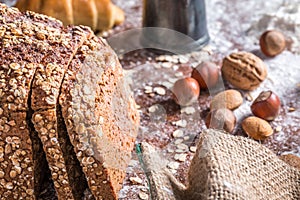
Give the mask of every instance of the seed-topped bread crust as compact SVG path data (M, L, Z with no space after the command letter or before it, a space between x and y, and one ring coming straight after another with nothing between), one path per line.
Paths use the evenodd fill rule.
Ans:
M40 142L37 136L31 126L30 121L31 110L28 101L30 98L30 91L33 78L40 61L43 57L43 53L40 49L39 45L30 45L35 41L40 41L34 31L38 30L38 26L30 23L26 15L22 15L17 9L11 9L0 4L0 29L1 34L0 47L1 51L0 68L0 75L1 79L0 92L1 96L0 105L1 124L0 129L1 140L0 149L3 149L0 171L4 174L0 187L1 199L34 199L38 192L43 175L42 172L46 164Z
M90 30L83 27L73 27L68 33L66 37L61 36L63 42L61 46L59 45L52 46L52 53L46 57L48 58L43 59L41 67L37 68L33 83L31 100L34 113L32 120L33 124L41 139L46 156L52 174L52 178L57 193L58 199L64 200L65 199L79 199L83 196L83 191L79 190L80 186L79 182L69 180L69 173L74 173L69 170L77 167L72 167L77 163L70 163L71 160L76 159L75 154L72 156L75 158L67 159L73 155L67 155L65 143L66 138L59 134L58 126L59 126L56 113L57 113L57 107L58 97L62 81L69 64L77 50L91 34Z
M38 199L44 175L50 171L58 199L72 199L79 200L84 199L86 194L92 194L94 199L117 199L131 154L137 133L138 119L135 104L124 79L122 69L115 54L105 41L95 36L90 29L82 26L68 27L63 27L62 23L52 18L30 12L20 13L16 8L8 8L0 3L0 51L0 155L0 199Z

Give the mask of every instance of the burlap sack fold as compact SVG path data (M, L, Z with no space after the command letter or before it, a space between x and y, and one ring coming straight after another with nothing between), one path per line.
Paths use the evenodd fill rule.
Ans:
M282 199L287 200L300 200L300 170L289 165L277 157L273 152L256 142L250 139L238 136L234 136L215 130L207 130L201 134L199 142L197 146L197 150L192 160L188 175L188 185L185 186L179 183L171 174L166 167L166 162L148 143L142 143L143 157L146 173L150 181L152 199L185 200L204 200L209 199L232 200L257 200L261 199L268 200Z

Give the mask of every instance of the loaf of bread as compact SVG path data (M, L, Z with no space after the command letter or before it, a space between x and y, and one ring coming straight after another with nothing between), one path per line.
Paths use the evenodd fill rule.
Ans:
M134 100L123 76L122 69L115 53L103 39L96 37L89 28L82 26L77 26L65 28L61 22L49 17L31 12L20 13L17 8L9 8L4 5L0 4L0 104L0 199L38 199L45 174L49 168L58 199L63 200L70 199L79 200L84 198L84 194L88 193L92 194L94 199L117 199L125 174L126 167L129 162L137 133L139 119Z
M54 17L62 21L66 25L72 24L79 25L83 25L90 26L94 31L99 30L106 30L111 28L115 25L121 24L124 20L124 12L120 8L116 6L109 0L51 0L18 0L16 7L23 11L28 10Z

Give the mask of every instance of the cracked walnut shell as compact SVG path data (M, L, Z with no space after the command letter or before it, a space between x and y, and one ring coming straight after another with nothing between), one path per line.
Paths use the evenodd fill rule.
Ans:
M248 52L237 52L225 57L223 61L222 72L223 77L232 85L239 89L248 90L253 90L257 88L260 84L260 83L264 81L267 76L267 68L263 61L259 58L253 54Z

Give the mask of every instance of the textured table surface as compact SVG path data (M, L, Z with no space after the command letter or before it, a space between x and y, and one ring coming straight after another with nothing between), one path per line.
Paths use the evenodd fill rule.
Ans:
M268 67L269 74L267 79L257 90L250 92L241 91L244 97L244 104L235 111L238 121L251 114L250 105L260 92L264 90L271 90L278 94L282 102L282 107L278 118L270 123L275 131L274 135L261 143L271 149L278 155L292 153L300 156L300 117L299 113L300 71L300 1L286 1L282 0L268 1L245 0L241 1L235 0L226 1L218 0L206 1L207 18L209 33L211 39L209 45L199 52L183 55L165 56L158 55L146 50L138 50L125 54L120 55L121 62L132 82L131 86L134 92L136 101L139 106L141 117L141 126L137 142L146 141L156 146L169 162L168 166L179 180L185 184L187 168L193 155L193 148L201 131L207 128L203 120L209 111L209 102L212 95L217 91L202 91L198 102L187 108L182 108L176 105L171 96L171 87L175 80L190 75L192 67L204 60L212 60L220 65L224 56L236 51L249 51L262 58ZM136 153L134 153L123 188L120 194L120 199L136 199L147 197L147 184L145 175L139 164ZM266 29L279 29L286 35L288 46L286 51L274 58L267 58L260 52L258 44L259 37ZM115 0L114 2L125 10L127 17L124 24L105 34L109 38L116 36L122 36L126 31L141 28L142 14L142 1L132 0L125 1ZM246 136L238 124L233 134ZM135 183L131 177L137 177L141 179L141 183ZM224 82L225 88L231 88Z

